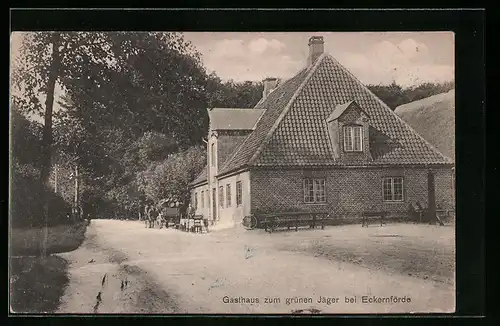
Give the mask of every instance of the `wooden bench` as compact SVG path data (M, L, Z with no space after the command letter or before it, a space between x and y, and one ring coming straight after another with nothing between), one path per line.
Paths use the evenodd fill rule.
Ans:
M447 218L451 216L455 213L455 209L444 209L438 208L435 210L437 222L442 226L444 225L443 219ZM418 215L418 221L415 221L415 223L422 223L423 219L423 217L427 215L428 213L428 209L426 208L419 207L415 210ZM431 224L434 221L430 221Z
M443 209L439 208L437 209L436 210L436 216L438 221L441 226L444 226L444 221L445 221L456 213L454 209Z
M375 219L380 221L380 226L385 225L385 220L389 214L389 212L385 211L366 211L362 213L362 227L366 226L367 228L369 225L369 220L371 219Z
M436 209L436 214L440 217L445 218L453 216L455 214L455 210L453 209Z
M325 225L325 221L329 215L326 213L294 212L279 212L281 213L257 214L255 215L257 219L258 223L258 227L264 228L266 232L270 232L271 233L280 227L295 228L295 231L298 231L299 226L309 226L309 228L315 228L318 224L323 230Z

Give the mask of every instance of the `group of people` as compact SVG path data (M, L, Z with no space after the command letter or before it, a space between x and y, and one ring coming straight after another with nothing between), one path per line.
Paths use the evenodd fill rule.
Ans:
M162 211L153 205L146 205L144 209L144 216L145 226L148 228L154 228L156 223L161 229L162 228L165 222L164 216Z
M164 226L168 227L168 221L167 212L164 211L166 210L154 205L145 205L144 210L144 215L143 215L146 228L155 228L157 225L160 229ZM179 214L179 211L177 216L179 227L182 229L189 229L189 221L195 217L195 210L190 204L186 209L185 214ZM203 220L203 225L208 232L208 221Z

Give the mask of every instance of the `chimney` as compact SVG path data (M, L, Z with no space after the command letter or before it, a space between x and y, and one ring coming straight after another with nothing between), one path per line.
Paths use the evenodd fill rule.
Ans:
M323 54L324 50L324 41L322 36L313 36L309 38L308 46L309 45L308 67L312 66L318 57Z
M264 85L263 94L263 100L267 98L267 97L271 92L277 85L277 78L272 77L268 77L263 80L263 87Z

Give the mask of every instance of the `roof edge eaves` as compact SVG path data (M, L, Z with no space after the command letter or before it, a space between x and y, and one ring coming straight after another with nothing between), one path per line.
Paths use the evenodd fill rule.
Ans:
M325 53L319 57L314 64L310 69L305 78L296 90L286 105L283 111L275 122L266 136L250 159L248 165L252 164L260 154L263 149L270 140L275 131L280 124L283 119L290 109L292 105L305 86L309 81L314 74L324 58L329 55Z

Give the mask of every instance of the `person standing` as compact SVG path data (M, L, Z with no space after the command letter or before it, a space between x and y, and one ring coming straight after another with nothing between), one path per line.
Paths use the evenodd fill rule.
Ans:
M192 206L190 202L186 210L187 226L188 233L190 230L190 220L193 219L195 212L194 208Z

